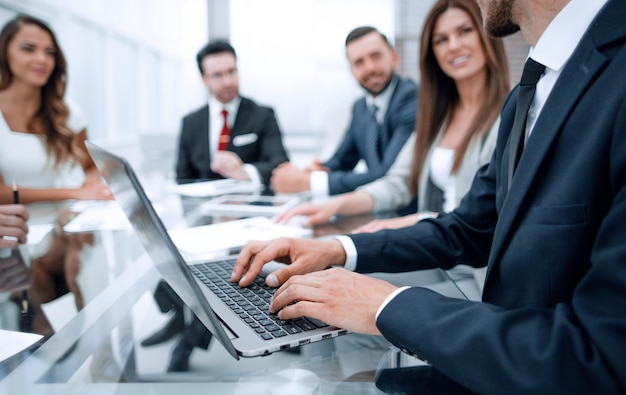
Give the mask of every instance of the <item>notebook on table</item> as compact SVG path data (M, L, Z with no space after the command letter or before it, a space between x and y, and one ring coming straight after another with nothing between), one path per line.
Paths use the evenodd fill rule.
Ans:
M149 256L164 279L234 358L259 356L346 334L346 330L329 326L318 320L307 318L284 321L268 313L268 302L274 290L265 286L263 275L256 279L253 285L246 288L230 283L229 279L236 257L232 255L210 261L196 262L185 262L158 216L128 161L87 141L87 148L100 172L120 206L126 215Z

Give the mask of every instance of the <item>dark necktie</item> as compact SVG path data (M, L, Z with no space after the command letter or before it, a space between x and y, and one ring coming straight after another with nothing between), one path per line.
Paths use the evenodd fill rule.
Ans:
M228 113L226 109L223 109L221 112L222 115L224 120L218 143L218 151L221 151L226 150L227 147L230 139L230 129L229 129L227 121Z
M514 122L510 135L509 167L508 182L510 188L513 175L519 162L524 147L527 118L529 109L535 94L536 85L546 67L530 58L528 58L525 64L521 78L518 92L518 96Z
M369 109L369 117L367 129L367 137L368 141L366 142L368 151L368 157L374 157L380 159L380 126L376 117L378 109L377 105L372 105Z

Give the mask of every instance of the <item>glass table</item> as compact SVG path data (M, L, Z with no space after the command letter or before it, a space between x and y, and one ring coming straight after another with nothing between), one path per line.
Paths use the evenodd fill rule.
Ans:
M131 228L93 230L68 234L60 230L62 225L77 214L76 205L60 204L29 207L33 223L55 223L56 227L45 253L22 265L31 274L28 281L0 287L0 329L30 331L42 335L41 339L29 347L0 362L0 394L121 394L132 393L167 394L178 392L224 394L333 394L432 393L433 389L443 393L465 391L424 363L383 342L373 347L353 334L304 346L294 351L279 352L265 357L234 359L214 340L207 349L193 351L188 372L167 372L167 366L175 340L144 348L140 342L165 324L170 317L158 310L153 297L154 290L161 278ZM167 229L212 223L216 218L208 217L198 209L201 199L189 199L161 192L158 208ZM371 216L344 218L314 229L315 236L343 233L370 220ZM28 319L24 320L20 311L20 287L26 287L30 304ZM36 272L54 257L60 259L60 267L41 275ZM64 257L48 255L61 248ZM49 282L41 281L40 277L48 278Z

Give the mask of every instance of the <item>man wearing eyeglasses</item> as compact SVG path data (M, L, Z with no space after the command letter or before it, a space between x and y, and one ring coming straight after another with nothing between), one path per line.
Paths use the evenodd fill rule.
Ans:
M176 178L179 183L191 181L226 178L251 181L267 185L273 169L288 159L282 140L282 135L273 110L268 107L261 106L249 99L239 95L239 86L236 51L227 41L211 41L197 53L197 61L203 81L210 94L207 104L183 118L179 142L179 151L176 169Z
M282 142L282 135L273 110L239 95L239 86L236 51L228 42L219 40L210 42L197 53L197 61L203 81L209 92L208 103L183 118L179 141L179 148L175 179L180 183L226 178L250 181L267 186L272 172L278 165L289 160ZM182 332L181 338L174 350L167 371L184 371L188 369L189 357L195 347L207 349L212 336L194 316L190 322L185 322L183 302L165 282L160 282L155 292L155 299L162 312L173 311L173 316L167 324L142 342L143 347L165 342Z

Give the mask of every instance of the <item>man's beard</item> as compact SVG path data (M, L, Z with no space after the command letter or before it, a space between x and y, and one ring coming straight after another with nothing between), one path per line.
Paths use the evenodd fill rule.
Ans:
M511 17L512 3L516 0L502 0L496 2L486 10L487 14L483 13L484 29L491 37L503 37L508 36L520 30L520 27L511 21Z
M392 71L389 75L389 76L388 80L384 83L383 87L377 91L373 91L368 88L362 84L360 84L362 88L374 97L385 91L387 88L391 83L395 76L395 72Z

